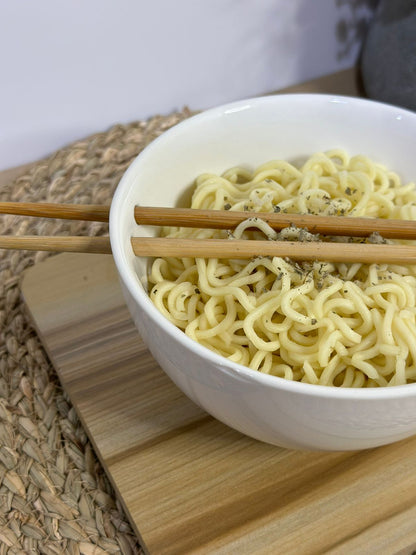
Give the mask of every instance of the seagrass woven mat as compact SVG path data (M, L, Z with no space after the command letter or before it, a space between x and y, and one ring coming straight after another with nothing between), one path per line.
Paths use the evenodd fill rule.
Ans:
M0 251L0 554L67 554L142 553L141 548L131 528L69 400L62 388L33 328L21 299L19 284L23 270L51 255L24 251ZM121 176L134 157L150 142L167 129L190 115L186 109L166 117L159 116L127 125L119 125L62 149L32 167L24 174L0 189L0 201L17 201L109 204ZM3 215L0 219L0 235L102 235L108 232L107 224L51 220Z

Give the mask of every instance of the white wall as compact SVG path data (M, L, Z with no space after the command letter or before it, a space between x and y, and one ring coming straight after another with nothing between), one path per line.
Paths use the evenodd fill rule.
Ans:
M343 54L344 45L337 41L336 31L341 21L357 18L357 4L363 15L370 13L366 1L330 0L74 0L65 3L52 0L14 0L0 4L0 169L37 159L72 141L120 122L128 122L158 113L168 113L185 105L195 109L201 109L225 102L271 91L355 64L360 40L351 34L351 44Z

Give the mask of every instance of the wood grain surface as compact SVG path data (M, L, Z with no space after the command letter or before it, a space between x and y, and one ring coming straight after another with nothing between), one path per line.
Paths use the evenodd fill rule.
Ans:
M159 368L141 341L125 308L112 258L104 255L62 254L49 259L27 271L22 284L23 295L36 326L64 387L68 393L142 543L151 554L254 554L311 554L315 553L350 554L411 554L416 548L416 437L371 451L324 453L291 451L252 440L214 420L184 396Z

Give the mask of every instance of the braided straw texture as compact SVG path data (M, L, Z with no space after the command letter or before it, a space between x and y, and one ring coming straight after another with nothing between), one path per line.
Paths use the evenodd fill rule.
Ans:
M142 552L138 542L68 398L63 390L27 315L20 296L19 283L23 270L50 255L42 252L0 251L0 554L95 554L114 553L133 554ZM184 110L166 117L159 116L127 125L119 125L62 149L36 165L0 191L0 201L17 201L109 204L116 186L125 170L135 156L151 141L168 128L189 116L189 112ZM102 235L107 233L107 224L51 220L3 215L0 220L0 235Z

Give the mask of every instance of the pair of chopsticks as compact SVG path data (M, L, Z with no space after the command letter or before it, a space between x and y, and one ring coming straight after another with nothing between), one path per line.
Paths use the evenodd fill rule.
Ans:
M239 258L243 259L255 256L272 256L289 257L295 260L325 260L335 262L388 263L395 264L416 264L416 247L409 245L396 245L349 243L246 240L228 239L191 239L148 237L131 237L133 252L138 256L165 257ZM171 226L199 228L232 229L248 218L259 218L265 221L276 231L292 225L301 228L306 228L312 233L335 236L367 237L377 231L383 238L398 239L416 239L416 222L405 220L395 220L333 216L322 216L278 213L261 213L181 208L168 208L136 206L134 212L136 223L143 225ZM111 254L109 237L72 237L2 236L0 240L0 248L70 252L102 253ZM0 213L64 219L109 222L109 207L98 205L75 205L43 203L17 203L5 202L0 204Z

